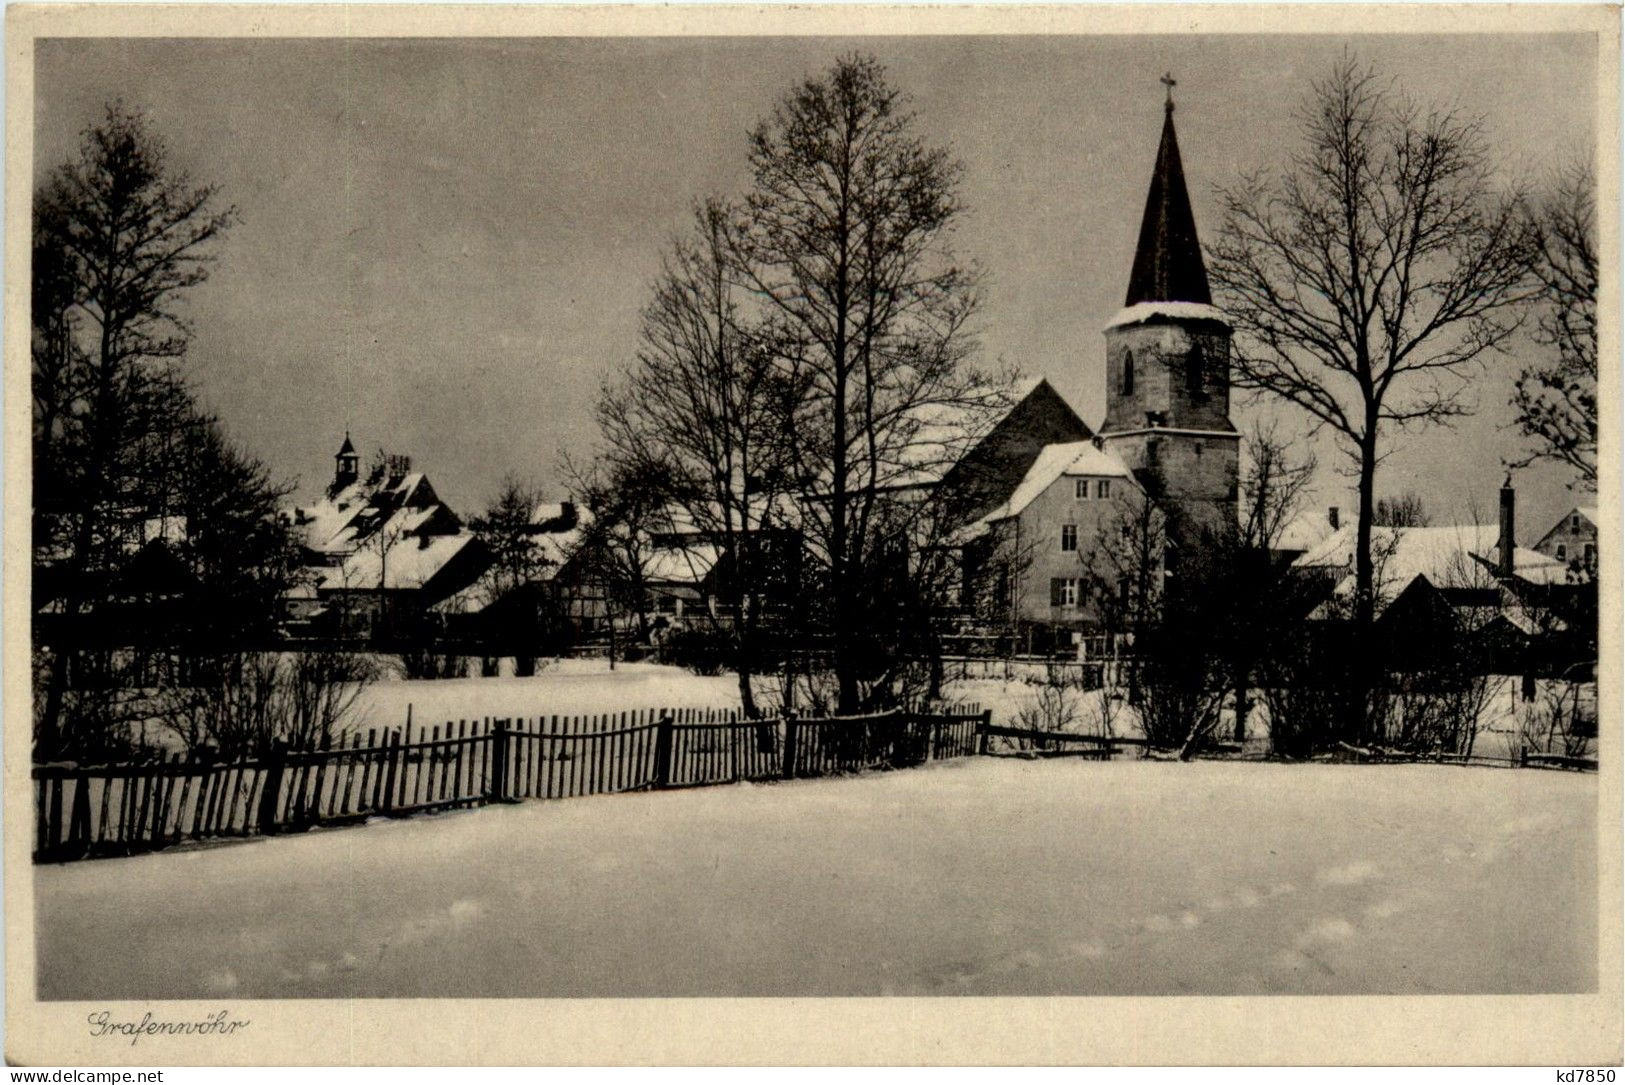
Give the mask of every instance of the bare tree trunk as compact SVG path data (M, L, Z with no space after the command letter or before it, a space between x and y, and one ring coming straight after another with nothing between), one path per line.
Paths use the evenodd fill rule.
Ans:
M1376 467L1376 444L1377 422L1375 405L1368 405L1365 432L1360 444L1359 503L1356 529L1355 562L1356 571L1355 602L1349 660L1349 676L1344 731L1351 741L1363 743L1371 737L1372 727L1368 699L1373 686L1373 654L1377 647L1371 635L1375 606L1374 567L1371 542L1374 513L1374 478Z

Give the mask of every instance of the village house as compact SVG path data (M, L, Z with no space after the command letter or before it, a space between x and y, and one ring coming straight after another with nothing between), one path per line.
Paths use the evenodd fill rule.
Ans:
M1439 652L1459 652L1465 643L1481 653L1482 665L1501 673L1554 672L1595 656L1594 639L1584 635L1589 615L1595 615L1595 593L1571 582L1564 562L1533 549L1516 545L1516 499L1509 481L1500 491L1498 524L1372 528L1376 627L1389 659L1401 669L1432 662ZM1349 614L1355 588L1353 524L1342 527L1295 560L1296 573L1319 580L1325 589L1310 620L1336 620Z
M1565 513L1539 541L1534 544L1534 549L1562 563L1577 577L1595 577L1597 570L1597 547L1598 519L1597 508L1593 506L1576 506Z
M413 472L406 457L392 457L374 466L363 479L354 447L348 435L335 456L335 475L323 498L312 505L293 508L285 514L303 549L304 564L296 586L289 592L286 630L294 636L392 641L421 638L437 622L434 607L474 583L489 564L489 553L453 511L442 502L422 472Z

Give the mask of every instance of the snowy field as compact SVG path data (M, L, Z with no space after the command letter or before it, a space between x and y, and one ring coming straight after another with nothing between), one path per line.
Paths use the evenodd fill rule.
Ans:
M44 999L324 997L1387 993L1574 992L1595 989L1595 775L1430 766L967 760L891 774L524 804L181 852L35 868L39 994Z
M603 714L654 708L738 708L740 701L736 678L731 674L700 676L678 667L647 662L618 664L613 670L604 659L548 660L536 676L425 680L385 679L365 688L346 720L350 729L401 727L410 715L416 727L442 725L448 720ZM1044 668L1017 665L1011 678L965 677L950 682L943 692L951 700L992 710L996 724L1132 737L1142 734L1136 712L1119 699L1109 701L1101 690L1070 689L1046 692ZM1490 758L1515 757L1521 747L1519 715L1539 708L1519 700L1517 679L1496 676L1482 716L1474 754ZM1261 754L1268 749L1268 719L1259 696L1248 719L1248 750ZM764 708L774 707L773 694L765 689L757 693ZM1234 729L1227 716L1220 730L1228 740ZM1552 683L1541 682L1543 694Z
M655 708L738 708L740 699L735 675L699 676L680 668L651 663L620 663L612 670L603 659L549 660L537 675L435 680L386 679L364 689L347 719L353 728L398 727L405 723L410 705L414 725L435 725L462 719L597 714Z

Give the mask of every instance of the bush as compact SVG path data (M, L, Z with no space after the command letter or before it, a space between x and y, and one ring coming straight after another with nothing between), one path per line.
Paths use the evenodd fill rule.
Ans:
M730 661L731 644L727 635L717 631L693 628L683 628L670 633L660 644L660 661L683 667L701 676L713 676L721 673Z
M465 676L466 660L460 655L438 652L425 648L415 648L399 653L400 664L405 678L431 680L461 678Z

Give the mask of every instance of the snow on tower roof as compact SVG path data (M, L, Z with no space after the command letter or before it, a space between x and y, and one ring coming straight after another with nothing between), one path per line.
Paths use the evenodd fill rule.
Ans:
M1181 301L1147 301L1133 304L1122 309L1107 322L1103 330L1145 323L1203 321L1208 321L1230 326L1230 321L1221 310L1209 304Z

